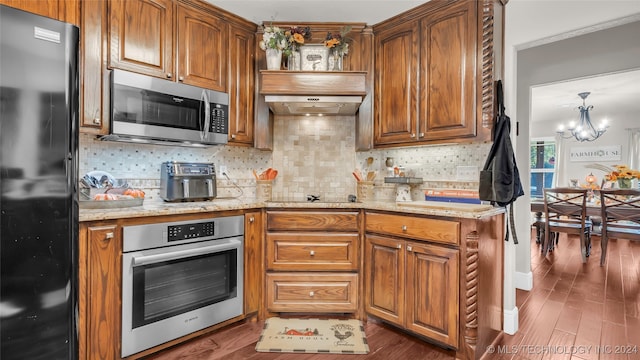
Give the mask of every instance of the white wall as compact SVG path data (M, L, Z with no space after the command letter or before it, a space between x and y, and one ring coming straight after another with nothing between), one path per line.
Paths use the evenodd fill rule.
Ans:
M559 173L558 186L562 186L569 185L569 179L578 179L582 185L586 182L585 177L591 173L597 177L598 185L603 179L605 172L587 166L595 164L600 164L605 166L612 167L617 164L630 164L629 153L629 133L628 128L634 128L639 126L637 118L638 114L617 113L611 117L616 120L601 137L591 142L578 142L574 139L563 139L563 145L567 151L557 155L561 165L560 165L565 171ZM619 145L621 150L619 160L603 161L581 161L571 160L569 150L579 148L593 149L598 147L613 146ZM558 122L547 121L545 122L535 122L530 131L530 136L532 139L539 138L555 138L555 132Z
M610 0L606 1L564 0L510 0L506 8L505 41L505 102L507 110L513 121L519 122L519 134L512 133L517 155L517 161L522 174L521 179L525 188L529 189L529 136L529 90L533 85L553 82L603 72L599 69L593 70L573 61L577 53L586 52L592 55L599 55L604 59L592 60L604 68L615 66L628 57L636 56L631 62L640 60L635 46L626 47L626 40L610 39L607 45L622 46L630 53L621 58L610 58L608 52L601 52L591 44L584 44L584 49L560 47L539 51L535 49L543 44L610 27L615 20L632 16L640 18L640 1ZM520 245L515 245L511 242L507 243L505 265L505 332L510 333L517 331L517 308L515 304L515 287L527 290L532 287L531 258L529 242L530 236L530 196L526 195L516 202L516 232L519 238L523 240ZM521 50L530 49L530 63L522 63ZM638 31L630 42L637 44L638 40Z

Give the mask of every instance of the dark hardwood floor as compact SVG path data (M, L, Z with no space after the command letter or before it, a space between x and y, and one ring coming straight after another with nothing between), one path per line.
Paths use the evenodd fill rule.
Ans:
M608 261L604 267L599 267L600 249L599 237L594 236L592 253L586 264L582 264L577 237L561 235L557 248L544 259L541 255L532 233L531 249L534 288L530 291L517 290L516 300L519 311L519 331L513 336L505 334L494 351L487 359L559 359L590 360L603 359L640 360L640 242L609 240ZM154 360L175 360L179 359L202 360L239 360L243 359L262 360L296 360L365 359L392 360L455 359L455 352L442 349L405 333L374 319L369 319L364 327L371 353L364 355L258 353L254 349L264 322L246 322L235 324L215 333L197 338L185 344L162 351L147 358Z

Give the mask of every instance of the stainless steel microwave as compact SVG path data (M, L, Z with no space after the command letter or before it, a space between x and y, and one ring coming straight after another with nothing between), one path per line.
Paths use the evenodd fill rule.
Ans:
M227 143L228 131L228 113L229 95L225 93L116 69L111 72L111 100L110 135L101 139L106 140L178 145L185 146L204 146Z

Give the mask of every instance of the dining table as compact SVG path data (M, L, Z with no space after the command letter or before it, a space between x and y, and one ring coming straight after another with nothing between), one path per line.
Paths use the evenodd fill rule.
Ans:
M543 242L545 222L541 219L544 212L544 200L540 199L535 199L531 201L531 212L534 213L535 221L532 225L536 227L536 243L539 244ZM586 217L592 220L592 224L599 225L600 221L594 221L594 218L599 218L601 215L601 207L599 201L586 201ZM590 231L593 232L599 233L593 229ZM553 246L550 243L549 246Z
M591 220L592 226L589 234L600 234L601 228L600 230L602 212L599 195L597 191L592 201L586 201L586 217ZM532 225L536 227L536 243L540 244L544 241L545 221L543 220L544 206L544 199L531 199L531 212L535 214L535 221ZM638 212L637 207L631 206L621 206L616 208L616 212L620 214L633 214ZM552 250L555 241L551 241L547 246ZM588 253L591 249L587 249Z

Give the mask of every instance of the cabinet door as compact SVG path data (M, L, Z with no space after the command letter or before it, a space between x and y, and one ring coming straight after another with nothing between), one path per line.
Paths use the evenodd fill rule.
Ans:
M407 257L406 262L406 312L407 316L406 328L412 331L453 347L458 347L458 312L459 254L458 250L435 245L408 242L406 248Z
M80 234L81 243L79 254L79 261L80 265L79 274L80 283L79 288L80 318L85 320L80 321L80 336L86 336L86 341L80 340L80 358L93 359L120 359L120 353L121 311L120 307L121 297L121 275L122 271L121 258L122 252L120 230L116 225L81 227Z
M475 78L481 78L481 74L476 74L476 7L477 1L464 1L438 10L421 20L420 91L420 121L418 137L422 140L436 140L476 136L476 103Z
M103 99L108 97L109 82L103 71L103 61L105 57L103 50L103 34L106 22L106 2L98 1L83 1L82 6L81 26L80 31L82 71L81 75L82 107L80 123L80 131L84 133L101 134L105 135L109 133L108 106L103 107Z
M208 13L184 6L178 6L177 35L178 59L178 80L187 84L222 91L226 91L228 48L227 25L223 20Z
M405 290L405 251L404 247L405 241L390 238L371 235L366 235L365 256L364 262L365 266L365 311L370 314L399 325L404 326L405 318L404 298Z
M263 261L262 250L263 219L261 210L246 212L245 217L244 254L244 296L245 300L244 305L244 310L245 314L256 313L259 309L262 286L262 265Z
M229 67L228 86L230 98L229 115L229 143L235 143L253 145L254 137L254 95L255 85L254 62L255 36L254 32L245 30L234 26L230 26L229 47Z
M80 1L54 0L0 0L0 4L6 5L18 9L54 19L78 25L80 20L79 12L80 8Z
M113 0L109 2L110 28L109 34L110 56L109 66L162 78L172 78L174 69L173 50L173 2L169 0Z
M418 58L418 27L416 22L409 22L391 29L383 31L376 35L375 94L375 144L388 144L416 141L417 125Z

